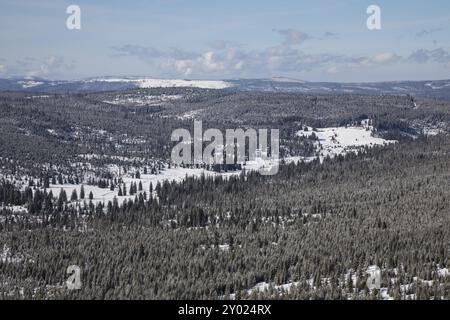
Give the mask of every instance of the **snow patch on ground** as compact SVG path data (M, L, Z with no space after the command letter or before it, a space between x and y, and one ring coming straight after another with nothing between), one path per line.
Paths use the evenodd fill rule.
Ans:
M434 90L438 90L443 89L450 86L450 83L446 83L440 86L438 86L432 83L426 83L425 86L427 86Z
M34 260L30 259L28 259L24 256L20 254L15 254L11 253L11 249L5 244L4 244L2 249L0 249L0 262L5 263L10 263L15 264L23 262L29 262L33 264Z
M230 247L229 246L228 244L224 244L222 245L218 245L218 249L221 251L228 251ZM203 245L200 247L204 250L206 250L208 247L204 245ZM215 245L211 245L210 248L213 249L215 248Z
M427 128L423 128L423 131L424 135L429 136L434 136L445 132L444 130L437 128L431 128L425 127Z
M177 117L180 120L188 120L195 119L195 117L204 109L200 109L198 110L194 110L187 112L182 115Z
M6 205L8 206L3 206L0 208L4 209L9 210L15 213L27 213L28 211L28 209L23 206L15 205Z
M267 291L272 287L275 291L280 293L285 292L289 292L293 287L297 286L300 282L291 282L284 284L279 285L275 285L265 282L262 282L258 283L253 287L247 290L246 294L250 295L253 293L263 293ZM232 293L234 294L230 294L229 299L234 300L236 296L236 294Z
M59 136L58 135L54 129L47 129L46 131L50 134L55 136Z
M446 277L450 275L449 269L447 268L441 268L437 270L437 274L441 277Z

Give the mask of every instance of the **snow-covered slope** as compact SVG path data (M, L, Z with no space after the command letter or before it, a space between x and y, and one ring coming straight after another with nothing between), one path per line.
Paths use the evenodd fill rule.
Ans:
M192 80L170 79L137 78L136 79L130 78L97 78L95 79L86 80L85 82L90 83L100 82L113 83L130 83L134 84L139 88L178 87L192 87L208 89L222 89L227 88L232 86L232 84L225 81L213 80Z
M31 77L21 78L0 79L0 91L27 91L53 93L110 91L139 88L176 87L184 87L210 89L231 89L241 91L291 92L314 94L352 94L375 95L407 95L450 99L450 80L424 81L408 81L365 83L343 83L321 82L309 82L291 78L277 77L264 79L205 80L161 79L146 77L127 77L100 77L81 80L59 81Z
M333 156L350 152L357 152L362 148L366 146L385 145L397 142L390 140L386 140L375 136L375 129L369 124L370 120L363 120L360 125L356 126L320 128L315 130L307 126L307 130L301 130L297 132L297 135L303 137L317 138L316 147L317 152L320 157Z

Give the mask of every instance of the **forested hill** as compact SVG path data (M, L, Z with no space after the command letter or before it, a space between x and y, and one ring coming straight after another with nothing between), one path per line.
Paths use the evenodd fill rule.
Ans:
M202 88L171 88L147 88L91 93L50 94L19 92L0 92L0 299L44 299L63 298L86 299L204 299L224 298L345 299L450 299L449 271L450 211L450 102L440 99L407 96L321 95L280 92L257 92ZM171 132L178 128L192 129L194 120L203 120L203 129L266 128L280 130L280 170L275 176L262 176L242 163L233 167L182 164L178 166L170 162ZM82 289L68 290L66 268L77 265L82 272ZM381 269L381 289L371 291L366 287L367 270L375 266Z
M437 136L371 150L364 154L339 157L325 162L282 166L280 173L269 178L253 174L226 180L188 179L182 183L166 183L157 187L158 202L140 198L122 205L109 204L105 210L86 204L78 214L72 209L63 210L42 194L33 200L36 206L42 200L41 210L22 217L3 209L0 227L0 243L6 243L0 263L0 290L4 297L99 299L127 298L166 299L184 299L231 297L239 298L354 299L366 298L427 299L450 298L450 285L446 277L449 265L450 217L450 143L447 137ZM69 292L63 285L66 267L72 264L79 265L83 270L83 289ZM367 267L375 264L382 268L382 290L369 292L365 284ZM268 284L265 292L255 289L256 284ZM2 183L1 190L8 188Z

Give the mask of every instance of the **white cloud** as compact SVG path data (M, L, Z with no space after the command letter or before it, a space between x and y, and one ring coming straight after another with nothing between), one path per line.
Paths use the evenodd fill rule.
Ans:
M310 71L314 69L320 69L329 74L335 74L343 68L349 67L354 68L369 67L398 62L403 59L394 53L388 52L381 53L370 56L355 57L343 55L327 54L309 54L297 48L283 43L279 45L266 48L262 50L246 50L240 47L224 46L218 46L222 49L213 49L198 53L185 53L181 50L170 50L166 52L159 51L156 57L152 54L142 56L143 52L152 53L157 51L148 47L125 46L119 49L122 55L135 56L150 63L157 61L157 65L164 74L198 77L249 77L257 76L263 77L275 74L292 74ZM129 48L133 49L127 53ZM160 60L160 56L165 58Z
M373 56L368 59L368 62L372 64L384 64L393 62L397 61L401 59L399 56L394 53L388 52L384 52L386 53L380 53Z
M335 66L331 66L333 67L328 68L326 71L327 74L334 75L338 73L338 68Z
M283 30L278 30L277 32L285 37L284 44L287 45L298 45L311 38L309 35L304 32L298 30L290 29L281 29Z
M46 57L32 57L28 56L22 57L11 63L11 61L7 61L8 67L4 64L0 64L0 72L1 72L10 76L43 77L52 78L59 78L65 72L73 70L75 67L77 62L74 60L68 61L62 56L51 55Z
M53 73L62 68L69 68L71 66L65 65L63 56L61 57L52 55L34 63L31 69L26 72L26 76L30 77L41 76L51 76Z
M186 76L192 75L193 73L198 74L198 73L217 74L226 74L227 70L236 69L236 64L234 67L230 65L233 63L234 59L233 55L228 55L219 59L216 56L215 52L211 51L207 51L191 59L179 59L171 57L164 62L160 64L160 67L164 69L169 68L174 68L177 72Z
M381 52L371 55L363 55L359 56L342 54L322 53L307 53L297 46L310 39L321 40L328 38L335 38L339 35L327 31L322 37L313 37L301 31L292 29L273 30L283 36L284 40L280 44L260 49L247 49L242 45L227 41L221 41L209 44L209 49L199 52L187 51L180 49L163 50L135 45L126 45L115 49L119 56L128 56L135 57L154 65L166 76L189 76L195 78L257 77L265 77L277 74L283 74L287 76L295 76L301 73L318 70L326 74L333 75L350 70L357 71L381 66L415 62L415 63L438 62L448 66L450 62L450 54L441 48L429 51L421 49L414 52L408 57L402 57L393 52Z

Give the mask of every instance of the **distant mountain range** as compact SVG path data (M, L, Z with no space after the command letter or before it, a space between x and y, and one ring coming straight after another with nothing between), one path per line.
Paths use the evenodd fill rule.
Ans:
M245 79L223 80L185 80L177 79L171 80L140 77L104 77L79 80L61 81L38 78L16 78L0 79L0 91L17 91L51 93L82 92L107 91L121 90L137 88L170 87L193 87L209 89L220 89L244 91L291 92L314 94L353 94L376 95L409 95L421 97L429 97L450 99L450 80L424 81L402 81L390 82L356 83L310 82L289 78L279 77L267 79Z

